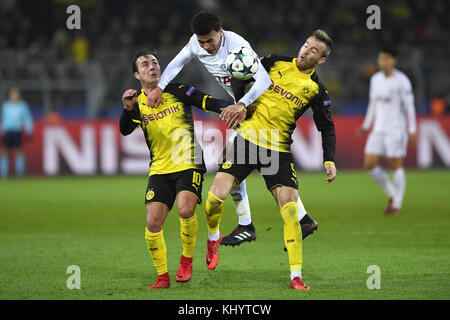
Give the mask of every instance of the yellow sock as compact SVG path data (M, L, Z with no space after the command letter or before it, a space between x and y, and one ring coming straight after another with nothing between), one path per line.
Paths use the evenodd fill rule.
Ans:
M208 191L208 197L205 205L208 228L209 235L213 235L217 233L219 229L220 220L222 215L223 209L223 200L220 199L212 193Z
M153 260L153 263L157 271L158 275L161 275L168 272L167 265L167 251L164 239L163 230L159 232L155 233L150 232L146 227L145 230L145 237L148 248Z
M191 258L193 256L193 252L195 247L198 230L198 220L195 213L191 218L185 219L180 218L180 232L183 250L183 256L187 258Z
M284 241L288 252L290 271L301 270L302 266L302 241L301 228L298 219L298 207L296 202L288 202L281 208L280 212L284 222Z

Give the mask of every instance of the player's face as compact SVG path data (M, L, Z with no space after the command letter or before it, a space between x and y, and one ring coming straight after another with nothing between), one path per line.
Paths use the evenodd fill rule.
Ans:
M18 101L20 98L20 93L18 89L14 88L10 90L9 96L9 100L12 101Z
M209 53L209 54L213 55L217 53L220 47L222 38L222 34L223 32L221 28L218 32L212 29L212 31L205 35L197 35L196 34L199 45Z
M313 68L318 64L325 62L326 58L322 56L326 49L326 44L319 40L314 37L309 37L300 49L297 58L297 65L300 70L305 70Z
M377 62L380 69L381 70L384 72L391 72L395 66L396 62L396 59L392 56L389 54L384 52L380 52L378 55Z
M135 77L144 83L151 85L155 85L159 83L161 72L159 64L157 58L150 54L148 54L138 58L136 61L136 64L138 72L135 72Z

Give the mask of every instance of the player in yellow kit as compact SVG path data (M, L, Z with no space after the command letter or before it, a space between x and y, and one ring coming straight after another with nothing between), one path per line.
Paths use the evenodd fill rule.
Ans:
M203 175L206 170L201 149L194 136L194 126L191 105L219 113L221 109L232 103L222 100L215 99L201 92L195 88L182 84L170 83L165 89L162 95L162 100L158 107L151 108L147 104L147 94L158 84L161 74L158 60L155 54L150 52L138 52L132 62L134 77L139 80L142 86L141 92L131 89L125 91L122 97L124 109L120 119L120 130L123 135L127 135L133 132L138 126L142 128L151 157L148 185L145 197L147 221L145 231L145 237L149 251L158 274L158 280L149 289L170 288L170 279L167 267L167 252L163 232L163 223L176 198L180 219L180 232L183 250L178 271L176 275L176 282L188 282L192 276L192 258L198 231L198 222L195 210L197 203L201 203Z
M323 30L316 30L306 41L300 50L297 58L293 58L270 55L262 59L262 64L269 74L273 84L252 104L256 107L254 113L237 127L238 134L234 141L234 149L232 154L227 154L226 159L216 175L208 195L206 207L208 230L211 235L219 234L219 241L208 241L206 263L209 269L214 269L218 262L218 252L221 236L219 227L224 201L233 183L240 183L255 169L260 172L279 207L284 224L284 241L288 252L291 275L291 287L298 290L308 290L302 279L301 271L302 265L302 235L297 213L297 201L298 193L297 178L290 149L292 141L291 137L297 120L308 108L312 109L315 123L322 136L322 143L324 151L324 167L330 176L327 180L328 184L335 179L336 171L334 163L335 143L335 131L330 109L330 101L326 87L320 81L315 70L316 66L325 62L331 50L332 40ZM221 117L225 119L230 126L236 126L237 116L245 111L245 106L235 106L222 111ZM233 89L237 98L243 95L245 82L233 80Z

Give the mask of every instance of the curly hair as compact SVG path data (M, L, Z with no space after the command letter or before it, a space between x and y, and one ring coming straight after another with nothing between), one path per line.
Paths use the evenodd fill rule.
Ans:
M209 33L213 30L217 32L221 29L221 21L219 17L215 14L209 11L199 11L193 18L191 22L191 29L194 34L199 35L205 35Z

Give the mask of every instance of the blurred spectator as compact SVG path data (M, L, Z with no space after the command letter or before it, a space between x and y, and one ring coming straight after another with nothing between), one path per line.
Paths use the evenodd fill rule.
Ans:
M87 38L82 35L80 35L76 37L72 43L71 47L72 59L78 63L82 64L87 62L89 58L89 43L87 39Z
M22 131L23 127L27 136L31 136L33 132L33 120L27 103L20 99L20 92L18 88L14 87L9 90L9 100L5 102L2 107L2 119L1 123L2 131L2 143L3 145L0 159L1 169L1 178L6 180L9 170L9 160L11 151L15 153L15 171L17 177L23 177L25 172L25 156L22 149Z
M29 67L15 61L33 61L38 67L39 84L44 84L56 99L66 102L72 91L79 90L78 98L85 96L81 84L72 75L84 72L72 72L69 65L74 61L80 70L89 63L99 64L108 83L104 99L110 103L120 103L120 94L129 78L122 76L128 65L128 56L137 49L159 49L162 64L185 44L190 36L189 23L194 14L203 8L215 11L222 19L224 29L232 30L246 37L260 57L275 52L281 55L294 56L305 37L313 30L319 28L326 30L337 43L332 56L333 62L319 70L324 82L334 84L331 93L334 98L336 110L343 110L339 104L366 102L369 79L365 65L375 58L369 55L385 43L395 43L403 60L401 67L411 79L418 97L418 111L427 111L431 98L440 96L449 80L448 57L450 53L450 38L447 14L450 10L450 1L418 1L396 0L375 2L380 6L382 17L381 30L368 30L366 25L368 1L364 0L340 0L332 2L318 1L308 2L293 0L276 1L262 0L257 2L250 0L203 0L189 1L181 0L159 1L156 7L149 1L95 0L2 0L0 5L0 76L13 83L18 75L26 81L29 70L18 69ZM71 4L78 4L81 10L81 30L70 30L66 29L67 7ZM420 65L409 60L415 50L421 51L426 58ZM43 105L42 101L29 101L31 105ZM207 78L196 74L197 79L206 82ZM426 86L425 80L433 82L434 86ZM21 67L13 69L14 62ZM106 110L114 106L101 106Z

